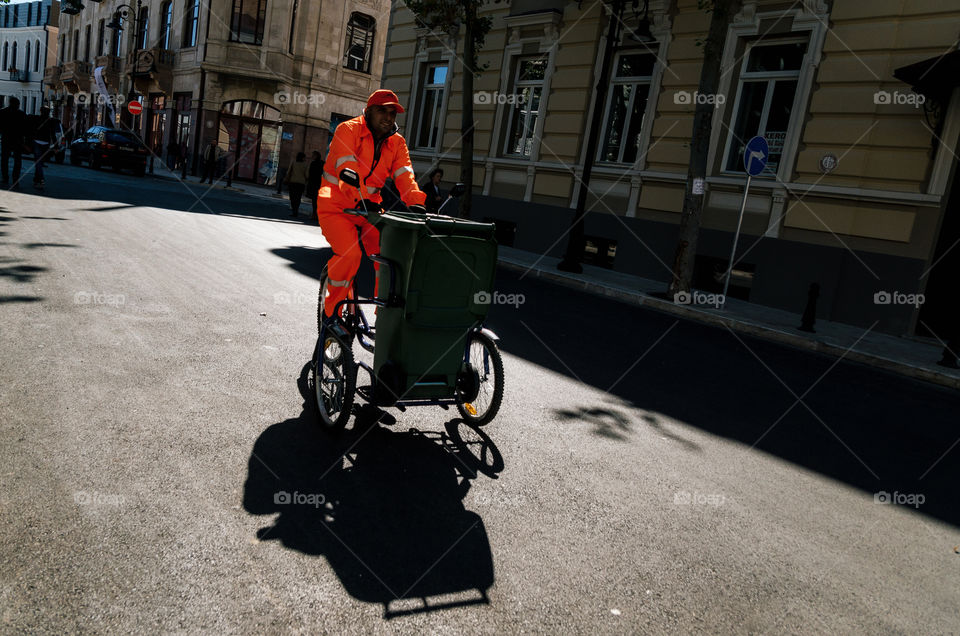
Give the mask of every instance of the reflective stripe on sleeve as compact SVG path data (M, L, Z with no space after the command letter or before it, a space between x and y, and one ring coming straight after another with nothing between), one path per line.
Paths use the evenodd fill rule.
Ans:
M356 157L352 155L346 155L337 159L335 166L337 169L344 163L351 161L357 161Z
M414 173L412 166L404 166L396 170L393 174L393 178L397 178L405 172Z
M350 280L340 280L328 279L329 286L334 287L346 287L350 284Z
M379 192L380 188L378 187L366 186L366 190L368 194L375 194Z
M333 175L325 171L324 171L323 175L325 180L335 185L339 185L339 180Z

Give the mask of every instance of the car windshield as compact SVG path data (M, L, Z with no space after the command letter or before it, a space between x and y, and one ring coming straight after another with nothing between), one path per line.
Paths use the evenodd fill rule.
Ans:
M131 133L109 130L105 132L105 139L108 143L140 146L142 144L137 137Z

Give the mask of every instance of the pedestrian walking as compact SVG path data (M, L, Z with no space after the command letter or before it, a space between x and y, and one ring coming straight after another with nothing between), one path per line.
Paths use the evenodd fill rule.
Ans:
M288 186L291 209L291 216L297 217L302 196L304 192L308 179L308 167L305 160L307 156L302 152L297 153L295 162L290 166L286 173L284 181Z
M175 170L178 163L180 147L174 139L171 139L167 147L167 164L168 168L171 172Z
M24 141L24 134L26 114L20 110L20 103L18 98L10 97L8 106L0 110L0 176L4 185L9 184L9 161L12 155L13 161L13 179L15 188L19 180L22 168L22 149Z
M211 139L208 144L203 153L203 171L201 179L201 183L208 181L211 185L221 156L220 150L215 141Z
M50 109L42 106L33 131L34 174L33 179L34 186L40 188L45 184L44 171L44 161L50 153L50 148L55 147L57 130L56 121L50 117Z
M314 150L312 153L312 158L308 168L308 174L306 192L312 206L313 216L316 217L318 200L318 193L322 184L323 168L323 160L319 151Z
M440 189L440 185L444 173L442 169L437 168L432 171L429 176L429 180L424 190L427 196L425 206L428 213L437 213L444 200Z

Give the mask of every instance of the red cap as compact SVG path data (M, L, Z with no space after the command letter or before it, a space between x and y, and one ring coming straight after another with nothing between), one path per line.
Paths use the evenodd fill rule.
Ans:
M405 113L404 109L400 103L396 94L392 91L384 89L380 89L371 94L367 102L367 107L376 105L387 106L391 106L395 107L398 113Z

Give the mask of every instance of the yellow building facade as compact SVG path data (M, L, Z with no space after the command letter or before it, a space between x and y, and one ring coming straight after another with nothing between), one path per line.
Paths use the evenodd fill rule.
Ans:
M602 116L587 205L585 262L659 281L669 280L687 177L695 105L705 100L714 107L705 193L705 207L694 285L712 291L725 268L744 193L743 148L750 136L764 136L771 150L767 168L750 184L732 294L762 304L802 312L811 283L820 285L819 317L896 332L935 334L950 327L948 279L960 264L950 246L960 240L954 187L960 119L956 46L960 32L960 6L934 0L861 2L857 0L744 1L726 31L717 95L697 95L710 16L695 0L650 0L646 3L534 2L515 0L509 5L489 3L480 13L494 21L481 52L473 96L462 95L462 39L419 28L409 10L399 5L393 12L382 83L411 105L401 122L419 173L439 165L451 181L458 176L463 100L472 98L476 125L474 167L475 217L498 221L515 248L561 256L581 183L591 119L596 108ZM608 82L598 100L596 89L611 19L618 22ZM899 294L925 294L923 306L896 303Z

